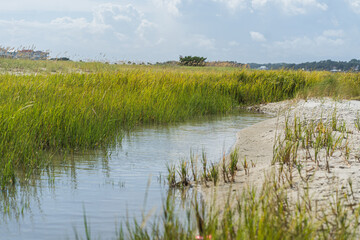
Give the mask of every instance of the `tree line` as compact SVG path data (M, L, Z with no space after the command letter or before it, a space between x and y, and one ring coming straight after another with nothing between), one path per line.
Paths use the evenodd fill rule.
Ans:
M264 66L268 69L289 69L300 70L300 69L312 71L310 70L317 70L330 71L334 70L343 71L359 71L360 69L360 60L354 59L353 59L349 61L335 61L329 60L300 63L301 64L289 63L271 63L265 64L251 63L247 64L253 69L257 69L263 66Z

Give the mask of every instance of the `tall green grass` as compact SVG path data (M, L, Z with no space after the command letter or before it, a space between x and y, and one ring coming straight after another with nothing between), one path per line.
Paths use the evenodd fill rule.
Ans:
M150 216L144 214L142 219L128 220L120 226L114 235L114 239L185 239L262 239L360 239L358 230L360 206L349 207L349 199L352 193L349 188L338 190L330 197L319 205L314 203L309 193L300 191L296 200L289 200L288 188L278 180L274 174L269 174L262 187L250 187L242 191L234 199L230 189L227 201L219 208L214 206L219 205L214 201L206 203L195 195L189 200L192 204L186 208L186 215L179 213L174 192L170 190L163 204L162 213L158 216ZM85 216L84 221L86 239L93 239Z
M231 111L241 105L278 101L299 96L314 96L357 97L360 93L359 74L333 74L322 72L284 71L255 71L238 69L135 66L124 66L95 63L58 63L64 73L56 74L36 74L32 70L47 64L51 65L56 63L38 62L20 62L23 69L28 70L34 74L17 75L9 73L0 75L0 180L2 188L16 181L18 172L29 176L35 171L40 170L51 161L51 155L63 151L73 151L106 146L122 135L124 130L130 130L138 125L149 124L161 124L182 121L197 116L212 114L223 114ZM70 73L77 68L81 70L89 73ZM15 59L8 64L18 64ZM0 60L0 67L4 66L4 61ZM26 68L26 64L32 65Z

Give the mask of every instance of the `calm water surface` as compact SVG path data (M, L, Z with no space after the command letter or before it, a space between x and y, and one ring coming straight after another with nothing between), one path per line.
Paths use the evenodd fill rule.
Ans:
M89 152L85 154L67 157L56 164L50 179L46 173L31 185L24 187L17 187L15 193L4 195L0 199L0 239L74 239L76 230L80 236L84 236L84 210L90 225L92 236L96 238L107 239L113 239L120 222L130 218L139 218L144 210L144 197L148 189L148 196L145 211L161 208L162 200L166 190L159 182L159 175L166 176L166 163L176 163L183 158L189 159L190 148L197 154L201 155L202 148L206 151L209 161L220 161L223 151L228 152L236 138L236 132L243 128L269 118L265 115L248 113L237 115L223 117L200 119L181 124L162 127L147 127L134 131L123 139L123 141L105 152ZM148 188L149 178L151 183Z

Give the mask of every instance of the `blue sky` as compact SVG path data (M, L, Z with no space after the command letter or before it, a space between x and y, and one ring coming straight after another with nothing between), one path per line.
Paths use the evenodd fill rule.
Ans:
M265 63L270 62L298 62L325 60L347 60L360 58L360 0L192 0L26 0L15 0L9 1L1 0L0 15L0 45L4 47L34 47L40 50L50 50L52 57L65 56L75 59L88 59L106 61L137 61L152 62L178 59L179 55L197 55L206 57L210 60L229 60L246 63L251 62Z

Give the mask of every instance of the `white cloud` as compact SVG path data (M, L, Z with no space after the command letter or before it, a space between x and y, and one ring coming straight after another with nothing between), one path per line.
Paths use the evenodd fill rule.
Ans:
M335 30L331 29L333 30L326 30L323 32L323 36L328 37L342 37L344 34L343 30Z
M176 16L180 16L181 15L178 7L182 2L182 0L153 0L156 6L166 9L166 11L172 15Z
M214 2L218 2L226 5L229 10L234 11L238 9L242 9L246 7L247 3L246 4L246 0L213 0Z
M17 20L0 20L0 25L3 25L4 27L15 28L19 27L34 28L40 28L45 27L48 25L37 21L33 21Z
M160 40L159 39L157 28L157 25L146 19L144 13L132 5L130 4L126 5L122 5L110 3L100 5L94 9L94 15L92 25L99 26L107 26L107 29L112 30L116 38L122 42L126 41L131 42L138 45L137 40L141 40L148 45L152 45Z
M316 37L314 41L317 46L340 46L344 44L344 40L341 38L330 38L322 35L317 37Z
M280 6L280 7L286 14L293 15L305 14L307 13L309 9L319 9L323 11L325 11L328 9L328 5L326 3L322 3L317 0L249 0L251 1L251 5L253 9L259 9L271 3Z
M348 4L349 4L351 9L355 12L360 14L360 0L346 0Z
M155 24L145 19L143 19L140 24L136 30L136 33L141 40L149 46L152 46L157 45L163 42L164 40L160 35L158 31L158 26Z
M93 9L94 22L103 24L107 22L114 22L114 21L118 22L123 21L129 23L136 21L138 21L143 17L143 13L130 4L124 6L122 5L110 3L105 3L107 4L102 4Z
M320 49L325 49L328 47L334 47L342 45L345 43L344 39L342 38L343 34L343 30L326 30L321 34L312 38L306 36L294 38L276 42L267 47L274 48L278 48L297 51L304 51L308 50L313 51L315 48Z
M0 44L8 46L30 45L35 44L40 49L66 50L85 55L93 56L99 52L105 52L119 59L139 59L159 61L176 58L180 54L200 54L215 59L233 59L244 62L256 58L262 61L274 61L276 53L283 54L280 59L320 58L329 49L329 56L353 56L357 50L356 40L360 34L357 22L346 20L357 8L360 15L360 0L343 0L343 4L322 0L131 0L17 0L3 1L0 11ZM332 16L333 10L326 12L329 7L342 7L343 17L338 21ZM306 22L300 23L304 20L304 16L295 16L311 13L313 26L309 27ZM270 26L283 26L271 29L271 37L266 30ZM277 36L285 36L275 43L272 39ZM199 13L199 9L206 9L206 13ZM321 29L321 26L327 26L327 30ZM79 1L85 6L82 10ZM20 10L15 9L18 3ZM75 7L67 11L72 5ZM3 6L10 11L5 11ZM288 21L285 25L282 21ZM297 35L300 31L303 35ZM254 10L255 14L249 12Z
M240 46L240 43L236 41L232 41L228 42L228 45L231 47L236 47Z
M321 3L316 0L277 0L278 2L286 13L292 15L304 14L308 11L306 10L313 8L317 8L323 11L327 11L328 5L324 3Z
M266 40L265 36L262 34L258 32L251 31L250 34L250 35L252 39L253 40L257 42L265 42Z
M344 40L343 38L344 34L343 30L339 29L338 30L330 29L331 30L327 30L323 31L322 35L316 37L315 40L316 44L319 46L325 45L332 46L338 46L343 45L345 41Z
M85 18L79 18L63 17L61 18L57 18L51 21L50 24L53 28L61 29L74 30L85 30L90 32L91 33L95 34L104 32L107 28L108 29L112 27L103 23L98 23L94 21L92 22L87 21Z
M197 48L206 49L208 50L215 49L215 39L209 38L207 36L199 34L195 34L188 37L188 40L184 42L184 45L189 46L194 46Z
M98 5L95 0L63 0L59 1L53 0L15 0L7 1L3 0L5 1L1 1L1 5L0 12L19 11L53 11L57 12L62 11L73 12L78 11L82 12L86 11L90 11L96 5Z
M123 43L128 47L145 45L149 46L158 43L160 38L156 25L145 18L144 14L132 5L123 5L107 3L98 5L93 11L93 16L89 19L83 17L75 18L66 16L53 19L47 22L16 20L0 20L0 29L2 29L2 34L6 34L13 39L19 39L23 38L25 42L29 37L36 38L33 36L41 36L53 39L58 38L57 42L61 42L62 38L66 42L74 42L71 44L76 44L76 42L103 41L119 41Z
M289 39L282 41L278 41L274 43L271 47L286 49L295 49L297 50L308 47L308 46L313 45L313 41L310 38L306 37L299 37L297 38Z
M152 29L156 27L156 25L154 23L150 22L149 21L145 19L146 20L142 20L136 31L137 34L142 38L146 37L145 36L145 32L149 29Z
M118 32L116 32L114 33L117 39L121 41L125 41L129 39L126 35Z
M269 1L270 0L252 0L251 3L252 7L255 9L260 8L266 5Z

